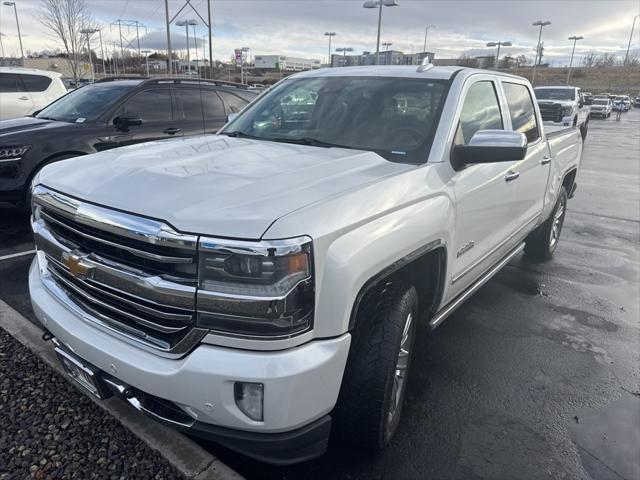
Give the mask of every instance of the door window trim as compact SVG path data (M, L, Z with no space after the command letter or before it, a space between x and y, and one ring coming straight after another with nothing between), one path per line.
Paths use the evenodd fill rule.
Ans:
M538 133L537 139L532 143L527 142L527 148L530 146L536 146L542 141L543 133L543 128L537 100L535 100L535 95L527 83L515 78L500 78L499 85L502 98L503 96L505 110L508 114L507 117L508 131L514 131L511 119L511 115L508 104L505 91L503 85L505 83L520 85L526 88L533 105ZM505 125L505 130L507 129Z

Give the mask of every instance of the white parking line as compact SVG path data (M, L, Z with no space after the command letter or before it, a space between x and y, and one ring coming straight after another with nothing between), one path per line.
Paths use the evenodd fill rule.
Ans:
M11 254L0 256L0 261L6 260L23 256L34 254L37 251L34 249L35 250L30 250L28 251Z

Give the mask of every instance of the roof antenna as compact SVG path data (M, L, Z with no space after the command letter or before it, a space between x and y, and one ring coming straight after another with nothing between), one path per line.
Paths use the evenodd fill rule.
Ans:
M419 73L426 71L434 67L434 66L431 62L430 56L426 54L424 58L423 58L421 63L416 70Z

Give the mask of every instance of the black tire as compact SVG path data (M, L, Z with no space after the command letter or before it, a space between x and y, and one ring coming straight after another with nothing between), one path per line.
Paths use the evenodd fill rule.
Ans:
M552 257L557 247L565 218L568 196L567 189L563 186L560 190L557 201L548 219L539 227L533 232L529 236L526 240L525 248L525 252L528 257L535 260L548 260Z
M589 124L588 118L580 128L582 138L583 142L586 140L588 132Z
M339 439L368 450L378 451L387 445L398 427L409 373L415 336L418 311L418 296L415 288L405 283L399 282L386 284L380 291L366 299L360 309L353 334L350 352L335 413L335 429ZM401 361L406 365L403 377L399 368ZM401 356L401 344L406 354ZM402 378L396 378L398 372Z

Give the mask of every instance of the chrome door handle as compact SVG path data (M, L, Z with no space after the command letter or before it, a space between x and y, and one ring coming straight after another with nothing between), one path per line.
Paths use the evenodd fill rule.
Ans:
M511 171L510 171L504 178L506 182L509 182L515 180L520 176L519 172Z
M541 165L545 165L550 163L551 161L551 157L546 155L542 157L541 162L540 160Z

